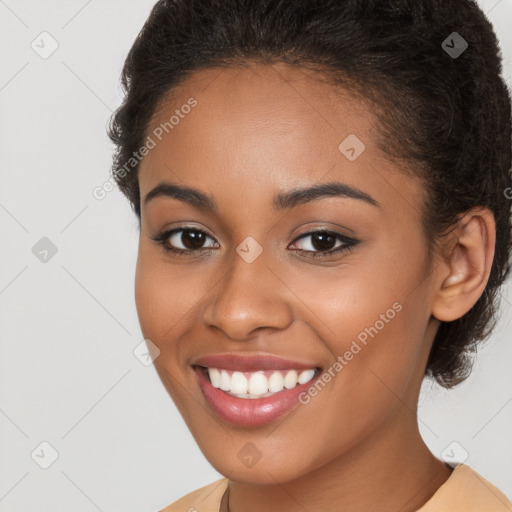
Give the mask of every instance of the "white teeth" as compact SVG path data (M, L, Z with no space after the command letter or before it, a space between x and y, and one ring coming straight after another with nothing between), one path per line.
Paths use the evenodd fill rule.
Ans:
M236 371L231 375L231 387L230 391L234 394L246 394L247 392L248 384L247 379L243 373Z
M213 368L209 368L208 371L211 383L215 388L219 388L221 383L221 375L218 369Z
M304 384L309 381L313 378L315 374L315 370L311 369L307 370L302 371L298 377L298 383L300 384Z
M270 392L277 392L281 391L284 387L284 379L281 373L276 371L269 377L268 382L268 388Z
M289 370L284 379L284 385L287 389L291 389L295 387L297 383L298 376L296 371L294 370Z
M257 395L260 396L268 392L268 380L263 373L253 373L250 378L248 386L248 392L253 395Z
M298 385L307 383L314 377L316 373L315 369L310 369L304 370L299 373L295 370L290 370L274 371L268 378L263 371L248 372L235 371L231 373L227 371L214 368L207 368L212 386L220 389L234 396L241 398L259 398L268 396L281 391L285 388L290 390Z
M230 391L231 387L231 378L228 372L224 370L221 371L221 376L219 388L224 391Z

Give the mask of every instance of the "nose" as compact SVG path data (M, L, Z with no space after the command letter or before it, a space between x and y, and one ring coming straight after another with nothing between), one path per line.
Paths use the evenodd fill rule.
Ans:
M266 329L274 330L285 329L292 323L292 310L288 299L291 294L289 289L278 277L276 271L268 267L263 252L252 264L246 261L235 252L229 264L229 270L208 296L207 302L202 312L202 318L207 327L215 327L219 329L230 339L241 341L250 339L253 332L259 329Z

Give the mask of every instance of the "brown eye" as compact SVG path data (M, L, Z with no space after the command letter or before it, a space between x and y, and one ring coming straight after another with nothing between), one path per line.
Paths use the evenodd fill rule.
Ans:
M163 247L165 251L181 255L190 254L194 254L215 246L216 242L208 235L202 231L194 228L178 228L173 230L165 231L151 238ZM205 247L204 244L209 239L214 243Z
M296 246L299 241L310 239L311 241L307 243L303 243L303 248L295 249L302 254L308 254L312 257L325 257L342 252L343 251L351 249L359 242L340 234L324 230L315 230L315 231L304 234L295 241L293 245ZM339 241L339 245L335 245L337 241Z
M315 233L310 235L312 240L311 245L314 249L321 251L326 251L330 250L334 248L333 244L337 243L336 242L336 237L329 233Z
M186 249L196 250L201 248L205 241L206 236L203 232L190 230L182 230L174 234L170 239L174 238L181 243L184 247ZM181 236L178 235L181 231Z

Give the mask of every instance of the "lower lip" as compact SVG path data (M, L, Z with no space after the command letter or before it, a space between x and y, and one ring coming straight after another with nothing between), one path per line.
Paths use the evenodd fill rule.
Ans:
M213 386L201 368L194 367L202 391L208 404L220 418L232 424L245 427L256 427L264 425L288 413L299 403L298 399L299 395L312 385L320 375L320 373L308 382L290 389L286 389L268 397L253 399L245 399L232 396Z

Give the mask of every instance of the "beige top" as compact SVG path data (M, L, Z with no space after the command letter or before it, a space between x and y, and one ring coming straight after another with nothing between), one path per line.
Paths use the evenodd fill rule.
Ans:
M454 470L448 479L418 512L512 512L512 504L503 493L468 466L460 463ZM228 484L228 478L223 478L190 493L159 512L219 512L220 502Z

